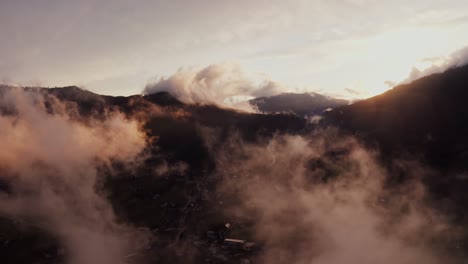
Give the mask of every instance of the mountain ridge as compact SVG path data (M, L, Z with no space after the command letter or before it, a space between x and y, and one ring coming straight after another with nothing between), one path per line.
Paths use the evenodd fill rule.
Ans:
M301 116L318 115L330 109L344 105L349 104L349 100L338 99L312 92L306 93L284 93L272 96L264 97L259 97L249 100L249 103L255 107L261 112L265 113L286 112L290 112Z

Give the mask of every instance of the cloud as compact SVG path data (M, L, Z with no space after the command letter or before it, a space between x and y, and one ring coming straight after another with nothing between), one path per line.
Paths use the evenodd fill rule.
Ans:
M216 164L214 175L202 175L197 185L198 194L212 191L210 182L217 181L214 198L203 202L203 218L206 211L214 213L213 218L223 217L233 224L233 229L243 225L238 238L259 242L263 249L258 255L255 263L330 263L457 263L457 256L444 251L447 245L456 243L462 233L447 220L447 215L433 208L421 180L430 171L422 166L401 160L395 165L402 166L407 182L396 186L388 186L393 174L377 160L378 154L362 146L354 138L344 137L333 130L318 131L311 135L280 135L254 143L221 133L222 142L218 142L216 129L199 128ZM127 263L127 257L146 245L147 234L117 219L99 184L104 171L112 175L112 164L116 162L129 166L138 161L145 146L145 137L136 121L125 117L118 112L111 111L97 121L91 117L83 122L75 117L73 106L39 94L14 88L0 94L0 168L2 172L0 179L11 183L11 191L0 193L0 213L15 219L23 219L35 224L58 237L66 249L69 263ZM185 235L166 247L160 248L162 255L170 256L174 251L188 263L198 261L197 256L215 252L220 243L204 244L204 237ZM155 176L184 172L189 169L186 164L174 161L154 168ZM219 73L203 72L200 76L212 80ZM190 231L191 221L174 221L178 226L186 225ZM175 112L173 118L186 114ZM210 206L213 201L218 207Z
M433 74L437 73L441 73L451 68L460 67L468 64L468 46L460 49L445 57L441 57L427 58L422 61L427 62L433 63L431 65L421 70L415 67L413 67L409 75L402 83L408 83L423 77Z
M457 237L445 217L426 203L427 197L424 187L419 180L427 171L422 167L406 162L409 181L405 184L390 188L385 184L391 176L377 161L375 153L364 148L354 139L340 137L332 130L320 132L311 137L295 136L278 136L262 144L247 143L234 139L218 151L217 176L222 178L217 194L219 200L223 201L225 218L242 226L253 222L250 232L243 231L241 239L253 240L263 244L263 249L255 263L320 263L324 264L347 263L455 263L455 259L435 246L439 242L454 241Z
M396 86L397 84L395 82L388 80L387 80L383 83L386 85L390 88L392 88Z
M352 95L359 95L360 93L360 92L350 88L346 88L344 89L345 91L346 92Z
M319 124L320 122L323 118L323 116L319 115L313 115L311 116L307 116L306 119L309 124Z
M232 107L243 110L249 111L253 111L252 106L245 101L254 97L275 95L279 93L281 89L279 84L264 78L260 79L247 75L238 65L225 63L226 64L214 64L200 70L194 69L182 69L171 76L167 78L162 78L153 83L148 84L143 91L144 94L148 94L165 91L170 93L185 103L215 104L224 107Z
M128 119L118 112L109 112L107 118L98 120L91 118L85 123L78 121L68 114L73 109L53 98L46 98L37 92L29 92L19 88L4 89L0 96L0 140L2 144L0 151L0 167L2 171L0 180L8 182L11 187L7 193L0 191L0 213L14 219L22 219L47 231L59 238L66 251L67 262L72 264L101 263L106 264L125 263L125 256L143 245L148 237L145 233L117 220L111 205L104 197L99 185L103 173L112 174L112 164L118 162L130 166L136 161L146 146L145 137L136 121Z

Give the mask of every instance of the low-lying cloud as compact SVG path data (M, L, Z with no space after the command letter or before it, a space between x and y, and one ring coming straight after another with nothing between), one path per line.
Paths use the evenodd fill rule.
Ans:
M247 111L254 111L251 105L246 101L254 97L269 96L280 93L281 89L279 84L265 78L258 79L247 75L238 65L225 63L227 64L214 64L200 70L194 69L181 69L173 75L167 78L162 78L153 83L148 84L145 88L143 94L149 94L159 92L168 92L183 102L192 104L196 103L203 104L215 104L222 107L226 107L235 108Z
M391 175L376 159L376 153L367 150L354 139L338 137L333 131L326 131L310 137L296 136L278 136L263 144L249 144L236 139L222 147L217 160L217 175L222 178L218 191L219 198L224 202L226 219L239 223L254 223L251 234L239 238L262 242L264 247L255 262L272 264L289 263L318 263L325 264L348 263L458 263L456 258L445 252L446 248L437 246L455 240L460 233L455 232L456 228L449 225L445 217L427 204L426 190L420 180L428 171L421 166L405 162L408 182L390 188L387 183Z
M117 162L129 165L137 161L145 147L145 137L136 121L128 119L118 112L109 112L107 118L98 120L91 118L84 123L69 116L70 106L55 100L47 100L37 92L28 92L21 89L12 89L3 91L0 97L0 107L2 111L0 118L0 165L1 171L0 180L9 183L9 191L0 192L0 214L15 219L22 219L49 232L59 239L65 250L67 263L78 264L100 263L105 264L127 263L125 256L143 245L147 237L145 233L117 220L112 208L99 187L102 171L112 174L112 163Z
M235 136L236 130L218 137L216 129L199 128L210 156L214 161L213 170L192 179L197 186L189 190L195 197L209 197L205 204L197 198L186 203L183 216L172 215L170 223L185 230L174 238L167 238L167 248L158 248L162 260L173 259L173 251L183 258L184 263L199 262L198 255L217 258L225 245L221 241L211 242L207 240L203 230L193 229L193 223L183 218L193 214L206 220L209 226L222 217L236 229L240 226L237 238L257 242L262 249L258 252L241 253L255 263L281 264L286 263L330 264L343 263L463 263L463 255L457 255L456 243L466 237L465 228L451 223L449 214L439 211L432 203L422 179L433 171L415 162L398 160L382 165L377 153L364 147L355 138L343 136L332 129L314 132L308 135L280 135L247 142ZM29 92L22 89L10 89L0 94L0 170L0 181L9 183L8 190L0 191L0 215L23 220L39 227L58 237L66 252L67 263L77 264L94 263L139 263L134 256L148 244L148 233L118 219L100 184L104 174L113 176L114 162L129 168L137 168L148 142L138 122L112 110L97 118L76 118L75 104L68 104L50 96L46 98L39 93ZM190 166L172 159L171 162L151 163L152 174L158 176L190 172ZM393 183L392 166L397 166L405 173L403 182ZM162 108L153 109L146 111L138 111L134 116L144 121L146 112L174 111ZM209 81L198 78L200 83L216 83L217 77L203 77L215 80ZM212 69L201 76L219 76L216 70ZM170 116L176 119L187 114L176 111Z

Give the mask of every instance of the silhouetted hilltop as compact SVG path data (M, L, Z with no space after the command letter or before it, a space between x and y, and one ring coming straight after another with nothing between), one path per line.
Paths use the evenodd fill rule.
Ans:
M440 74L435 74L422 78L411 83L398 86L378 96L347 106L340 107L327 114L328 120L342 128L359 135L364 139L373 141L379 145L386 153L402 151L413 153L421 153L433 164L444 167L463 166L468 162L468 113L468 66L454 68Z

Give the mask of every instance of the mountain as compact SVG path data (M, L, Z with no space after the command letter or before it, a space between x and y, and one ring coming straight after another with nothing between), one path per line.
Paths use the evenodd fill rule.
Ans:
M110 203L118 221L149 233L156 239L130 256L127 263L186 263L189 255L191 263L250 263L271 250L285 252L292 258L303 248L308 252L310 243L317 241L305 238L307 231L315 222L303 221L310 203L328 205L304 198L323 186L323 198L345 191L334 206L350 203L346 188L352 184L355 171L363 171L373 177L373 166L362 168L369 160L356 164L355 159L362 157L362 152L353 152L346 139L351 135L357 137L359 143L375 151L383 168L388 169L383 196L374 192L374 185L367 204L377 210L378 215L390 218L378 218L379 226L386 224L383 234L389 234L401 219L418 212L423 203L431 204L427 211L436 210L449 220L444 224L457 226L458 236L434 236L425 225L420 231L440 250L466 260L468 249L467 177L468 163L468 65L399 86L381 95L349 105L347 101L314 94L282 94L277 96L257 98L249 101L265 114L246 113L211 105L185 104L166 92L124 97L103 96L74 86L59 88L21 88L0 86L0 115L12 117L7 120L14 127L23 125L13 117L19 113L4 95L15 89L27 91L29 99L48 115L62 115L65 108L68 121L80 123L80 131L104 121L115 112L138 122L147 140L140 164L128 168L113 159L106 166L96 165L99 178L94 189ZM68 256L61 238L42 225L46 218L36 221L33 215L18 219L0 214L0 259L6 263L64 263ZM0 179L0 197L16 197L35 194L32 187L15 189L19 175L2 175ZM406 185L390 186L404 182L412 177L420 177L425 189L424 200L414 208L409 205L412 193L400 196ZM51 189L67 194L70 190L62 187L59 175L38 157L38 161L21 171L35 173L41 169L57 181ZM317 114L324 116L319 126L312 126L302 117ZM343 190L332 181L340 175L350 176ZM257 182L260 187L252 196L243 195ZM265 189L273 190L273 195L264 200L259 198ZM421 162L421 166L399 166L405 162ZM57 135L57 139L68 144L67 135ZM316 210L325 210L327 216L335 211L311 206ZM313 228L313 238L325 231ZM30 115L36 125L40 115ZM296 169L304 175L303 179L295 176ZM360 195L366 191L362 187L355 192ZM340 215L337 222L340 226L344 217ZM4 136L15 131L0 131ZM12 165L0 163L2 169ZM271 227L262 223L271 223L278 224ZM255 207L263 204L267 210ZM322 136L313 138L314 132ZM225 238L235 238L226 243Z
M259 97L249 101L251 105L258 108L260 112L269 113L273 113L277 112L284 113L293 113L301 116L305 116L321 114L325 111L330 109L349 104L348 100L338 99L314 93L304 93L300 94L294 93L283 93L278 95L266 97Z
M468 160L468 66L453 68L443 73L431 75L415 81L411 83L398 86L382 94L366 100L361 101L351 105L337 108L326 114L327 121L355 134L368 141L373 141L386 153L395 153L399 151L421 154L432 164L438 167L452 168L457 167L464 167Z
M162 92L143 96L139 95L124 97L102 96L75 86L59 88L22 87L0 86L0 116L16 117L19 113L8 96L9 92L20 92L24 90L26 95L24 99L38 107L38 111L44 111L51 116L65 114L71 121L84 124L83 129L105 120L114 112L123 114L129 119L136 119L149 140L145 150L146 155L143 163L131 171L127 170L120 164L112 164L115 171L113 177L107 177L106 171L100 169L99 188L105 190L105 196L110 202L118 218L135 226L150 230L158 239L152 243L144 257L163 263L186 263L186 259L174 245L185 235L192 240L195 235L200 246L196 263L204 263L206 259L216 259L211 250L222 250L238 262L243 257L258 254L257 250L226 249L218 233L227 235L220 213L216 208L217 199L202 200L201 196L215 197L214 189L218 181L209 178L215 168L217 148L222 149L224 142L233 139L251 143L263 141L275 136L287 134L292 135L304 133L306 129L306 121L302 118L289 114L277 114L273 115L253 114L220 108L213 105L189 105L181 102L168 93ZM0 213L0 258L2 263L64 263L67 253L56 237L43 230L33 222L19 222ZM2 171L0 178L0 197L16 196L15 182ZM216 232L215 238L207 237L207 232ZM160 168L162 176L155 176L155 170ZM217 216L206 219L206 215ZM186 167L190 169L181 172ZM15 131L6 131L7 134ZM208 141L213 143L208 146Z
M347 106L337 108L325 115L322 125L339 127L346 134L356 136L367 146L377 149L383 164L401 164L392 170L390 182L404 182L416 178L421 179L424 183L428 197L432 197L434 205L442 210L465 210L460 208L453 209L455 205L467 204L468 200L468 174L468 65L457 68L452 68L443 73L430 75L410 83L398 86L378 96ZM408 169L404 165L407 160L415 160L425 168L412 170L413 176L409 176ZM468 225L468 215L460 215L453 219L463 225Z

